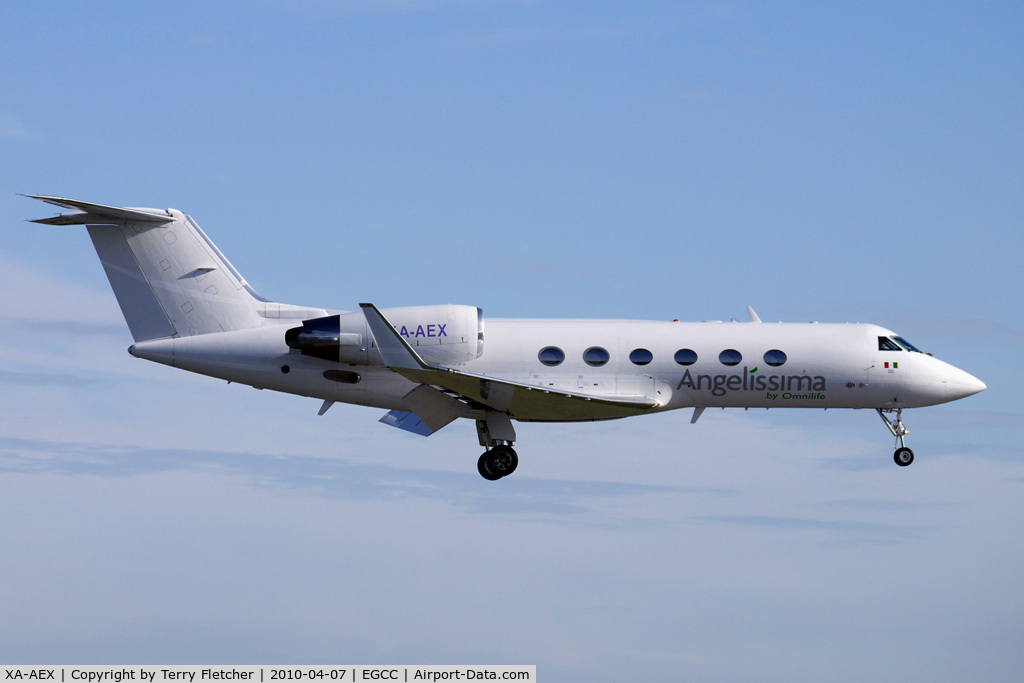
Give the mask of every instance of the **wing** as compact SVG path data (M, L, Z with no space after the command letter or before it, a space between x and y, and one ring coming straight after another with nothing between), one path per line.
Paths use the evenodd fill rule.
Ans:
M473 402L522 420L565 421L607 419L636 415L660 406L658 401L648 396L617 395L612 397L560 391L499 378L475 374L437 365L428 365L400 335L373 304L360 304L385 366L407 378L420 384L443 388Z

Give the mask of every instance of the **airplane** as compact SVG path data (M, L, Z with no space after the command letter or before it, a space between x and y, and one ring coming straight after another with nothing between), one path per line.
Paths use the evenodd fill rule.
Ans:
M257 294L189 216L175 209L122 208L44 195L24 195L71 211L31 222L56 226L85 225L135 342L127 350L133 356L235 383L321 399L320 416L338 401L388 410L379 422L426 437L460 418L474 419L482 452L476 464L481 477L494 481L509 475L518 468L514 422L573 422L608 420L692 407L691 424L708 408L875 409L896 441L894 461L903 468L914 461L901 411L962 399L987 388L973 376L922 351L892 331L872 324L764 323L748 305L749 322L558 319L485 319L480 308L469 305L433 305L382 309L365 302L354 312L275 303Z

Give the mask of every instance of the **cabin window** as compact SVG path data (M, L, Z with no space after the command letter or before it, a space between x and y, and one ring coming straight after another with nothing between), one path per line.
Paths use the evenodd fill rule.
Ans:
M719 359L722 364L728 366L737 366L742 360L742 355L736 349L726 349L719 354Z
M786 354L782 351L777 349L773 349L766 352L763 357L766 364L773 367L777 367L782 365L786 362L787 358Z
M632 351L629 356L629 360L636 365L646 365L653 361L653 355L651 351L643 348L639 348Z
M895 336L891 338L905 349L909 351L921 353L921 351L917 348L911 344L901 336Z
M680 349L675 353L674 358L675 362L686 367L693 364L697 361L697 356L696 352L690 349Z
M564 352L559 348L552 346L542 348L538 355L540 362L546 366L553 367L562 363L565 358Z
M881 335L878 339L878 347L880 351L902 351L901 347L896 342L889 338Z
M589 347L583 354L584 361L589 365L595 367L600 367L608 363L610 356L608 351L601 347Z

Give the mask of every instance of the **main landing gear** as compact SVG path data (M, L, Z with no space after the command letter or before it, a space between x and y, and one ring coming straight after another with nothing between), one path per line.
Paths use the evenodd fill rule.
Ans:
M513 473L518 465L518 457L514 449L509 445L502 444L485 451L478 460L478 472L486 479L494 481Z
M480 445L487 449L480 457L478 461L478 472L487 480L494 481L513 473L518 465L518 457L512 445L516 437L514 428L508 415L494 411L488 411L484 418L476 421Z
M893 409L876 409L879 415L886 425L889 430L896 439L897 447L894 453L894 460L896 464L902 467L910 466L914 459L914 455L913 451L905 446L904 442L904 438L910 431L903 425L901 417L902 409L895 409L895 420L891 419L887 414L894 413Z

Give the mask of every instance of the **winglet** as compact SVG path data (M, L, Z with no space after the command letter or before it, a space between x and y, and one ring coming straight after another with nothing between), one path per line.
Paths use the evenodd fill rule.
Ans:
M762 321L751 306L747 306L746 309L747 310L750 322L755 323L761 323Z
M395 329L384 317L373 303L361 303L360 305L384 363L387 367L411 370L436 370L440 369L427 364L398 333Z

